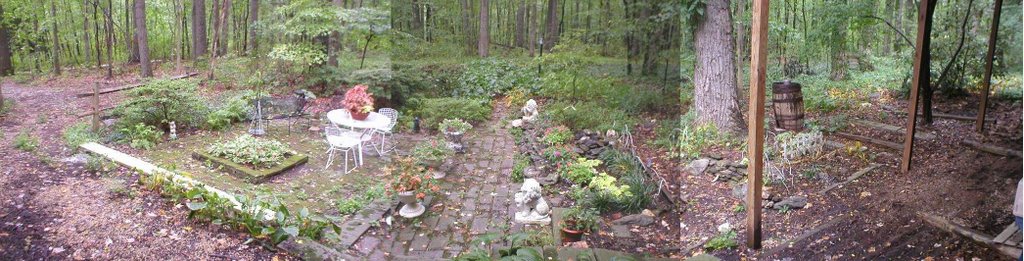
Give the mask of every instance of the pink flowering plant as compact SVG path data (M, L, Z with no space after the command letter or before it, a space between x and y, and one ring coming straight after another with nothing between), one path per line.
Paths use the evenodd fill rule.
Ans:
M562 144L562 145L550 146L544 149L541 153L545 159L557 165L561 165L566 162L571 161L578 157L577 153L574 152L571 146Z
M367 91L368 86L364 85L357 85L347 91L346 91L344 99L342 103L345 109L355 112L368 113L373 111L374 100L372 94Z
M554 145L563 144L571 139L573 134L567 127L559 125L560 126L550 127L545 130L542 138L545 143L549 145Z

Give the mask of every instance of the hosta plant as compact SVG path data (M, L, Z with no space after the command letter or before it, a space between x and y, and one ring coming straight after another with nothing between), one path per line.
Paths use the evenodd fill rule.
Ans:
M236 163L241 164L254 166L258 168L269 168L281 163L287 156L297 154L279 141L258 138L248 135L242 135L233 140L213 144L206 149L207 153L213 156L224 158Z
M589 160L585 158L578 158L576 162L572 162L559 168L558 171L561 177L574 183L584 185L589 184L598 173L596 167L603 163L599 160Z

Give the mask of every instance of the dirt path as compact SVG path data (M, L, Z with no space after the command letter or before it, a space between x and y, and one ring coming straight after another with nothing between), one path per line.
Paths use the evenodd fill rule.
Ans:
M151 191L143 190L136 185L136 176L123 169L103 174L86 171L82 164L63 164L61 159L73 153L65 147L61 131L78 120L76 116L86 104L88 100L74 98L74 94L91 89L91 79L84 77L71 82L52 81L40 86L25 86L7 82L3 83L4 98L15 100L15 109L0 120L0 208L0 256L7 260L70 259L162 259L181 260L212 259L235 259L256 260L273 258L275 254L253 245L243 243L247 238L244 234L207 224L194 222L186 218L187 212L178 205L172 205ZM39 141L39 148L29 152L16 149L12 145L18 134L23 132ZM121 95L113 95L103 98L102 104L113 104ZM119 85L127 80L121 79L107 85Z

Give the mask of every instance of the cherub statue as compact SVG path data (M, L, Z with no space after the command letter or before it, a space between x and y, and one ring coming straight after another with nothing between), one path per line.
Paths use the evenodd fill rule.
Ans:
M533 122L536 117L539 113L538 109L538 105L536 101L532 99L529 99L526 104L521 110L523 113L522 121L526 122Z
M550 223L550 207L546 201L542 196L542 186L534 179L525 179L520 191L515 194L515 199L518 209L515 215L514 221L518 223L531 224L539 224L546 225Z

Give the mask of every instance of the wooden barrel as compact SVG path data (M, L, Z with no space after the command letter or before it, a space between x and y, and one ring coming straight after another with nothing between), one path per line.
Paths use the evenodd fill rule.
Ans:
M794 131L799 131L803 129L804 110L802 93L800 84L787 80L782 82L775 82L772 84L773 96L773 109L776 126L782 129Z

